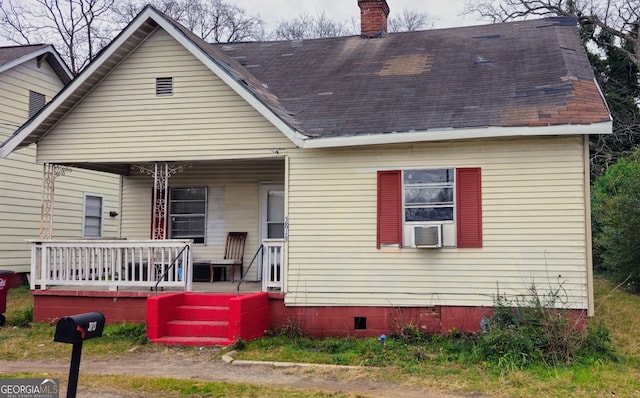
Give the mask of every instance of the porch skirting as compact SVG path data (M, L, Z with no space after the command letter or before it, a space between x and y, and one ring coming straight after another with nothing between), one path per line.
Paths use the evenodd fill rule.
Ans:
M98 311L104 313L106 324L132 323L145 324L147 298L157 295L151 291L100 291L78 290L31 290L34 300L34 310L33 317L34 322L54 322L65 316L88 312Z

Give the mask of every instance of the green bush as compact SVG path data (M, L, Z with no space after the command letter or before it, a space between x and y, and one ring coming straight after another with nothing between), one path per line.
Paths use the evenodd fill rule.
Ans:
M617 163L609 168L604 175L596 179L592 188L592 222L594 257L594 267L595 271L603 274L617 283L624 283L625 288L636 293L640 292L640 262L640 150L636 150L631 156L619 159Z
M584 326L586 319L576 319L569 311L556 308L556 302L562 287L548 292L541 292L532 285L526 299L516 298L510 301L503 297L497 298L494 312L486 324L486 331L479 337L477 348L479 359L497 367L500 371L519 369L538 363L549 365L568 364L595 358L611 359L615 357L611 346L608 332L602 324Z

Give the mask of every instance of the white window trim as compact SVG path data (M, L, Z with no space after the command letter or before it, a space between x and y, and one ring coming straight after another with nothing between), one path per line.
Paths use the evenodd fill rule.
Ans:
M458 246L455 238L457 226L457 193L455 175L457 167L453 166L433 166L431 167L415 167L405 168L401 167L396 169L401 171L402 210L402 220L403 238L400 246L404 248L411 247L410 240L410 231L416 226L441 225L443 229L443 247L454 248ZM406 172L410 171L431 170L443 170L448 169L454 173L453 188L453 215L452 220L428 221L407 221L405 214L406 205L405 190L405 184L404 180Z
M83 205L82 228L82 235L83 239L97 239L103 237L104 229L104 195L98 194L88 193L84 193L83 198ZM87 198L89 197L96 198L100 198L101 203L100 214L100 231L98 237L87 237L86 234L87 205Z
M199 243L194 242L194 245L204 246L207 245L208 219L209 203L208 204L209 196L209 187L205 185L197 185L193 186L185 186L169 187L169 197L167 205L167 215L168 219L167 226L167 238L172 239L171 233L172 231L172 218L171 205L172 201L171 196L171 190L176 189L203 188L205 192L204 202L205 206L204 219L203 242ZM178 216L184 216L182 214Z
M402 207L402 219L403 225L413 225L436 224L455 224L456 220L457 198L457 193L455 177L456 167L450 166L444 166L442 167L428 167L406 168L400 168L401 172ZM453 216L451 220L429 221L407 221L405 211L407 207L405 192L405 184L404 180L406 171L421 171L423 170L452 170L454 177L452 184L453 194Z

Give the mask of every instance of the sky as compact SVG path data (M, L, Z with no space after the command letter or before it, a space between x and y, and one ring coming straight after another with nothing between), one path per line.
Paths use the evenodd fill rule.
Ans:
M349 21L353 18L357 22L360 16L360 11L356 0L225 0L231 3L244 8L249 16L260 15L266 23L267 31L273 31L279 21L294 19L302 13L307 13L311 15L316 15L323 10L328 18L339 21ZM435 17L434 28L444 28L479 24L488 22L479 20L477 16L471 15L462 15L465 0L387 0L391 16L396 15L407 9L425 12L431 16ZM0 38L0 46L14 44ZM16 0L20 1L30 1L28 0Z
M314 15L319 11L324 11L329 18L336 20L348 20L352 17L359 17L360 12L356 0L228 0L228 1L246 9L249 15L259 14L271 29L279 21L285 19L292 19L304 12ZM465 16L461 15L464 7L464 0L387 0L391 16L405 9L415 10L427 13L439 19L435 23L435 28L444 28L448 27L472 25L486 22L479 21L477 17L470 15Z

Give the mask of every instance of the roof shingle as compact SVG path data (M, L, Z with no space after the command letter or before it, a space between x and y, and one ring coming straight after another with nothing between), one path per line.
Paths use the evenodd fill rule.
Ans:
M458 28L389 34L379 40L349 37L296 41L265 42L212 45L237 62L230 62L229 66L242 75L249 74L265 86L296 123L301 133L314 137L346 136L381 133L454 129L494 126L506 127L596 123L610 120L608 111L595 82L593 72L579 37L576 21L570 18L550 18L537 20Z

